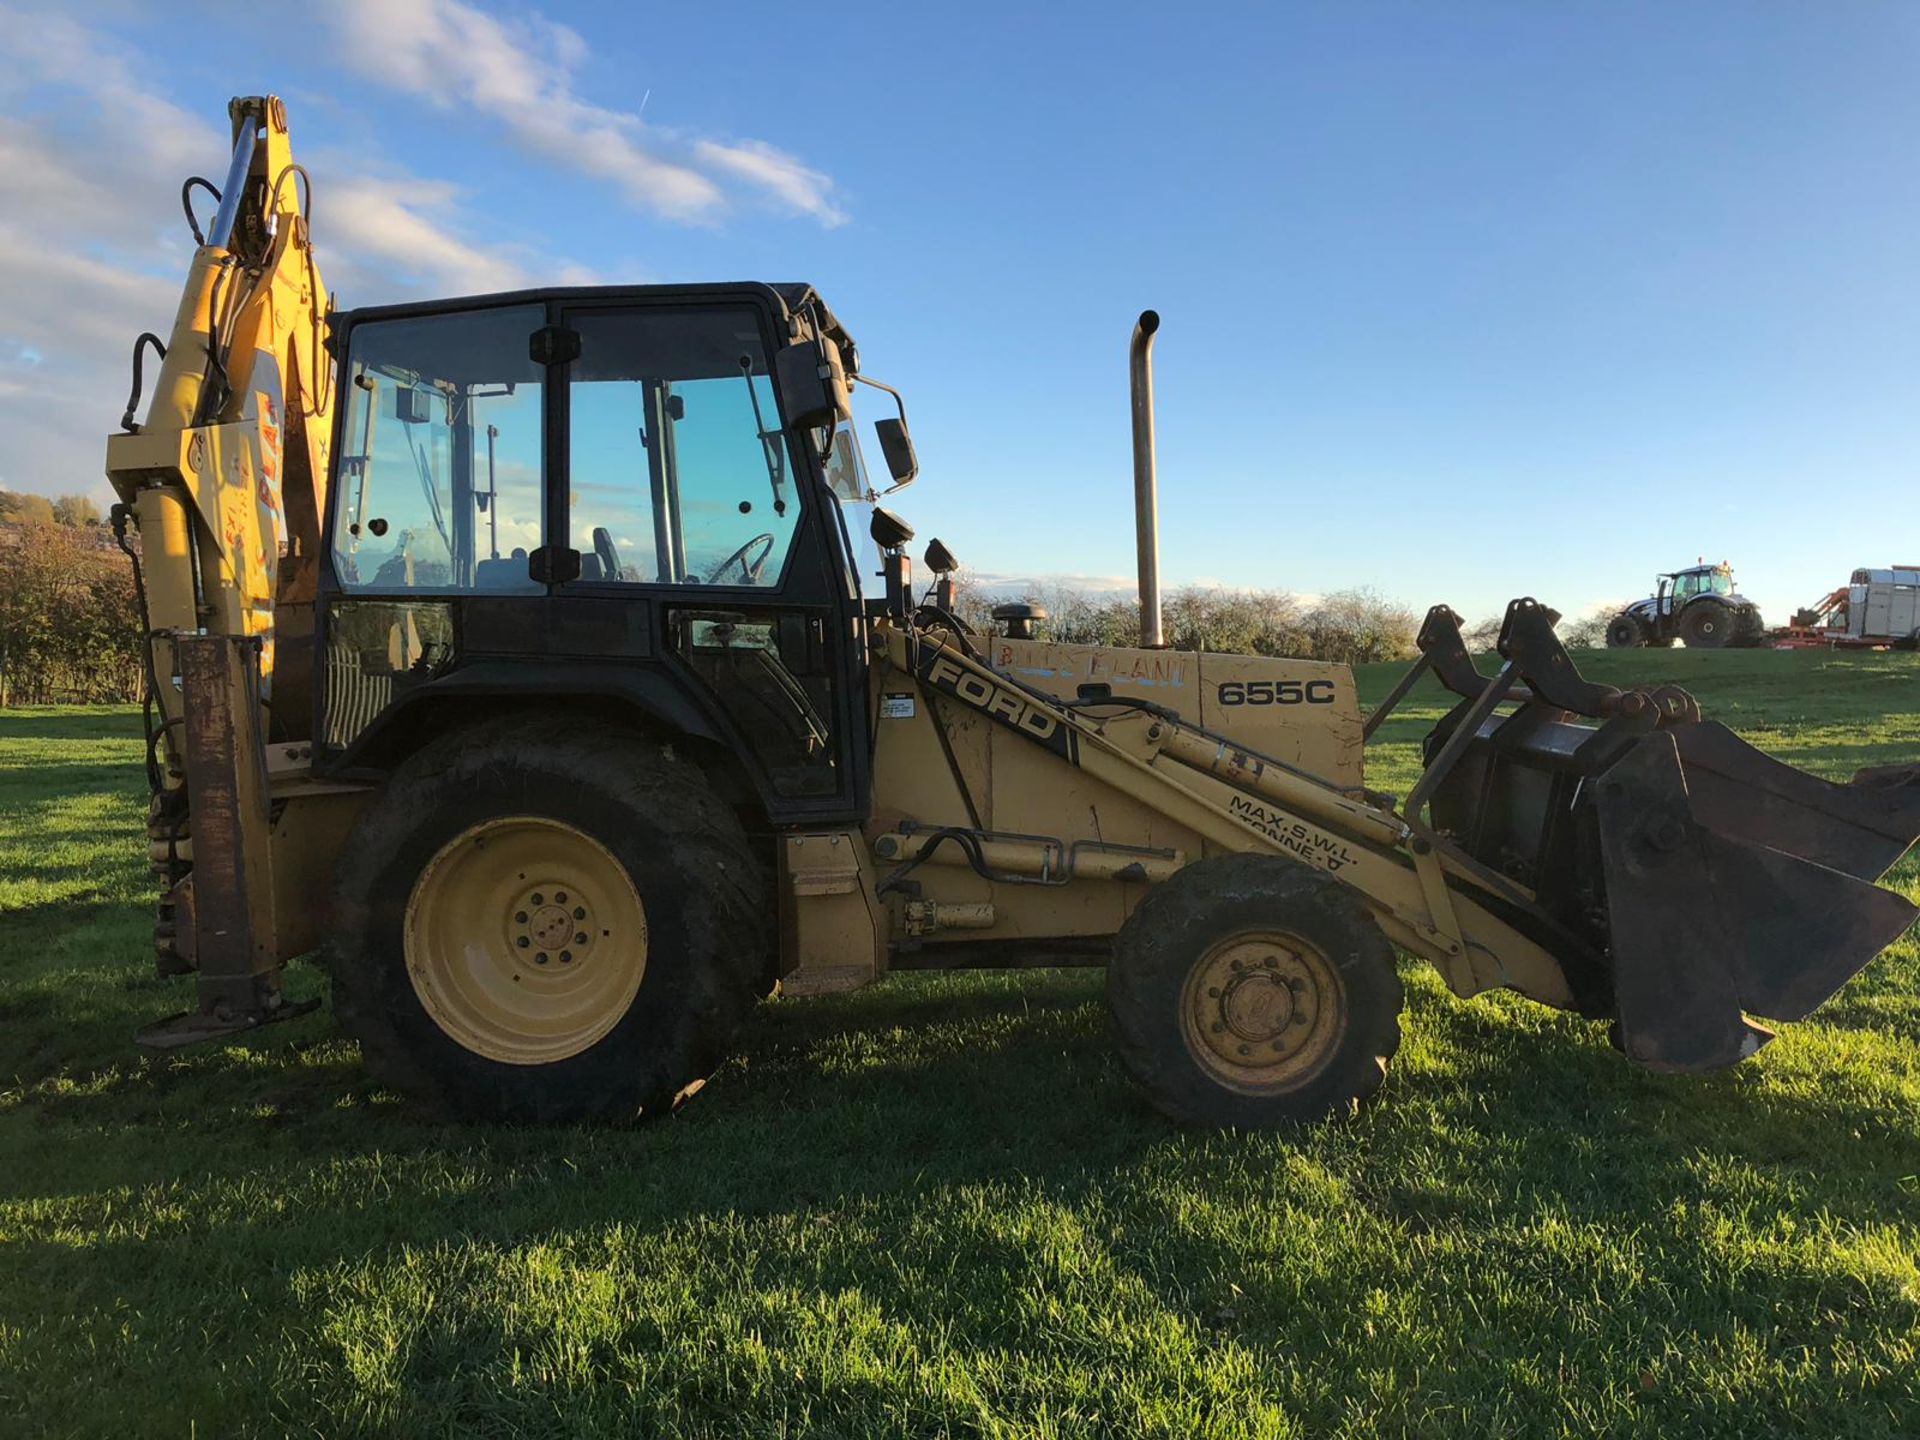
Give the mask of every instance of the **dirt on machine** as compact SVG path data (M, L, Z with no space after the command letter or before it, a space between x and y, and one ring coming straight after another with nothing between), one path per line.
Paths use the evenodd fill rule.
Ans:
M869 373L847 327L801 283L555 288L338 312L326 300L278 100L233 101L234 149L169 337L136 347L135 398L107 453L150 627L150 848L163 888L155 935L161 972L191 978L196 1003L139 1037L155 1050L238 1035L303 1011L281 986L288 962L315 954L330 975L333 1014L375 1075L424 1107L515 1123L627 1118L668 1112L715 1070L759 999L853 991L903 969L1102 966L1119 1057L1148 1100L1178 1121L1260 1127L1340 1113L1377 1090L1400 1040L1400 952L1427 960L1461 998L1504 989L1595 1020L1640 1065L1689 1072L1732 1065L1818 1005L1909 926L1914 907L1875 883L1920 834L1920 793L1826 783L1758 753L1673 687L1616 688L1584 680L1535 599L1507 607L1494 674L1475 669L1451 610L1427 613L1416 662L1382 706L1364 715L1346 665L1165 649L1161 637L1151 367L1157 317L1142 315L1131 345L1142 645L1128 648L1051 643L1032 610L1005 606L988 634L955 614L956 557L935 539L914 576L912 525L884 503L919 474L901 394ZM1369 787L1367 743L1423 679L1450 694L1408 795ZM877 403L882 475L869 475L854 420L856 395ZM142 350L162 357L142 416Z

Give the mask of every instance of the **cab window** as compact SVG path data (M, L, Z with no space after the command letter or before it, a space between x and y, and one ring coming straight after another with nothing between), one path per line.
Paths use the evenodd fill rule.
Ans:
M569 542L580 553L582 582L772 589L781 581L803 503L776 405L756 312L747 309L688 312L651 309L572 315L568 322L579 338L579 356L569 367Z
M545 322L542 306L518 306L505 309L364 322L354 327L341 403L345 408L344 438L333 495L333 564L343 589L364 592L540 592L528 576L527 555L542 543L542 370L529 359L528 336Z

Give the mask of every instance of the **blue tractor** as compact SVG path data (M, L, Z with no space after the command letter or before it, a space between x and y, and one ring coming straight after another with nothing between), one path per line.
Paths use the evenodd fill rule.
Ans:
M1717 565L1702 564L1657 576L1655 594L1632 603L1610 620L1605 633L1608 648L1666 647L1681 639L1690 649L1756 646L1765 638L1765 626L1758 607L1735 592L1732 568L1723 562Z

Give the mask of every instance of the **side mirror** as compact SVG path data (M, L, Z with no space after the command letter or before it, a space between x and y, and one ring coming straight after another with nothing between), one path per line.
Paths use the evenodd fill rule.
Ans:
M877 420L874 427L890 475L894 482L894 489L902 488L916 478L918 471L917 457L904 418L888 417Z
M835 425L852 416L846 373L837 347L830 340L818 339L787 346L775 353L773 369L788 425L802 431Z

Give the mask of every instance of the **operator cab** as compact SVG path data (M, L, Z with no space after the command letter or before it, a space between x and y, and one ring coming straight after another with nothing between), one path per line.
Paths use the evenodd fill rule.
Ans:
M347 312L334 318L331 343L341 378L317 623L316 762L333 773L380 772L448 717L554 701L620 711L667 734L708 740L746 758L749 783L774 821L851 818L866 806L864 590L877 584L879 562L869 537L875 498L851 419L850 381L861 381L855 345L809 286L737 285L544 290ZM897 414L875 427L897 485L914 477L903 406L890 390Z
M1689 601L1703 594L1730 596L1734 593L1733 573L1728 565L1702 565L1664 574L1656 578L1656 596L1663 609L1673 606L1683 606Z

